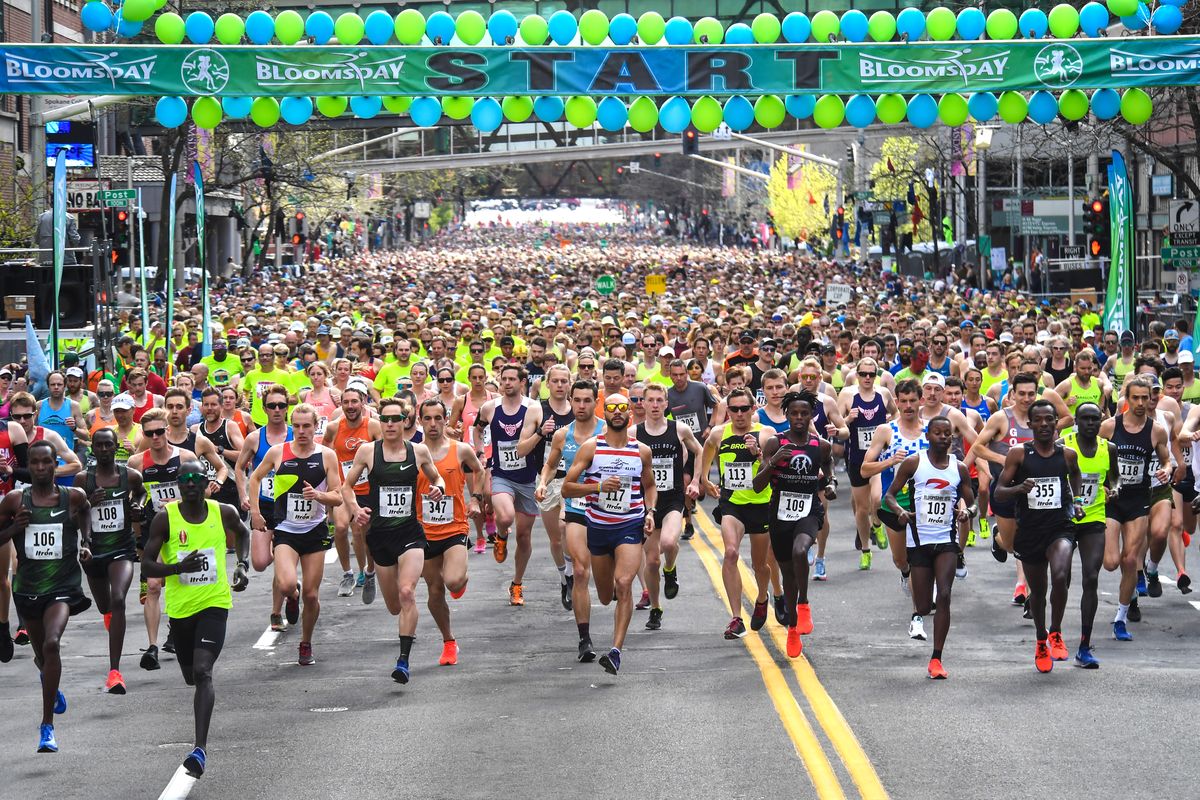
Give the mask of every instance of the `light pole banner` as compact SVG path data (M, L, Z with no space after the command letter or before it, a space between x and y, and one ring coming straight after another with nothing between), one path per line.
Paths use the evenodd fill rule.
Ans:
M1112 163L1108 168L1111 243L1108 285L1104 313L1104 329L1121 333L1132 328L1130 314L1133 287L1132 274L1133 259L1132 254L1133 225L1132 206L1132 193L1124 160L1119 152L1113 150Z
M212 332L208 270L206 265L205 204L204 187L202 173L199 163L194 161L193 168L197 238L197 266L200 271L200 286L202 302L202 318L201 351L202 356L212 355Z

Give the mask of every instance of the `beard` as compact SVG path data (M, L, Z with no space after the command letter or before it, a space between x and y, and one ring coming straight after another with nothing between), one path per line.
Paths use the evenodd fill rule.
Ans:
M625 430L629 424L628 418L620 418L619 422L611 420L606 420L607 426L613 430L618 431Z

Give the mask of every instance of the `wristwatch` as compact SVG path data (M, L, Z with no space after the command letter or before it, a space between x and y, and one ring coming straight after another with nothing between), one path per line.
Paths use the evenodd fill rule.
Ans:
M238 559L237 563L237 567L248 570L250 566L250 562L247 560Z

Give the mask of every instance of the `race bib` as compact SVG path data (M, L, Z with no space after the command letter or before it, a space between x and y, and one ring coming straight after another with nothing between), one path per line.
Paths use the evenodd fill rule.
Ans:
M481 444L484 449L488 448L491 444L491 440L490 427L485 427L482 429L481 440Z
M797 521L808 516L811 512L813 504L813 495L808 493L785 492L779 492L779 500L777 516L779 520L787 522Z
M727 462L724 467L722 482L724 488L736 491L741 490L753 490L753 478L750 462Z
M1118 456L1118 468L1119 480L1121 485L1130 485L1139 484L1144 481L1146 467L1146 463L1143 459Z
M947 493L924 493L917 505L917 521L918 529L924 527L944 529L951 525L953 516L955 495Z
M354 485L356 487L367 485L368 481L368 476L369 470L364 469L356 481ZM344 480L347 477L353 465L353 461L347 461L341 463L342 471L342 476Z
M196 572L180 573L177 577L181 586L202 586L215 584L217 580L217 556L214 548L204 548L197 551L201 558L201 569Z
M630 501L632 482L632 477L620 476L621 485L615 491L600 491L598 505L605 512L616 514L628 513L630 509Z
M381 486L379 490L379 507L378 512L381 517L392 519L407 518L413 516L413 486Z
M317 423L315 433L315 437L321 437L324 433L329 420L328 417L322 416L317 418Z
M51 524L31 524L26 526L25 533L25 555L27 559L39 561L48 560L61 560L63 556L63 544L64 532L61 522Z
M698 413L690 412L675 416L677 423L685 425L692 430L693 433L698 434L701 432Z
M217 472L216 468L207 458L202 459L202 463L205 475L211 481L216 481Z
M299 494L289 494L286 509L286 519L290 522L312 522L315 516L315 512L316 500L306 498Z
M423 498L423 523L431 525L443 525L454 522L455 498L447 494L437 501L432 500L427 494Z
M873 438L874 432L877 426L872 426L868 427L862 427L858 428L857 446L859 450L864 451L869 449Z
M1035 484L1028 496L1028 509L1047 510L1058 509L1062 507L1061 487L1062 483L1061 479L1057 477L1040 477L1034 479Z
M257 396L261 399L273 383L265 381L255 384L255 391Z
M1085 507L1091 505L1095 500L1098 494L1099 488L1099 474L1095 473L1083 473L1081 477L1081 497Z
M150 495L155 512L162 511L167 503L179 501L180 497L177 483L172 481L152 484L150 487Z
M118 499L108 499L96 505L91 508L91 525L93 532L108 533L115 533L123 530L125 526L125 514L123 501Z
M653 474L656 487L661 492L671 491L675 489L674 478L675 471L674 468L675 459L668 457L661 458L652 458L652 466Z
M760 388L756 393L756 402L759 407L764 407L766 404L766 400L764 391Z
M260 487L260 497L272 500L274 500L274 479L275 473L272 471L262 479Z
M500 469L507 471L516 471L523 470L526 466L526 456L518 454L516 442L503 442L498 445L498 461Z

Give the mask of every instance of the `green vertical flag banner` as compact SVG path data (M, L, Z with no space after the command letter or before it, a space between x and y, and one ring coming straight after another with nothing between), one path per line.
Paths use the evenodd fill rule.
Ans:
M170 181L167 233L168 237L166 289L166 344L167 364L172 363L174 290L175 258L176 204L176 191L177 175L171 174Z
M135 215L138 232L138 246L139 256L138 265L140 276L140 285L142 336L144 340L149 336L150 326L149 296L147 286L145 255L144 222L141 188L137 188L137 207Z
M193 161L193 168L197 238L197 266L200 271L200 285L202 306L201 354L204 356L211 355L212 328L208 269L206 264L205 203L205 196L202 172L198 162Z
M1132 269L1133 265L1132 242L1133 221L1132 212L1132 193L1124 160L1119 152L1112 151L1112 163L1108 168L1110 209L1111 255L1104 313L1104 328L1119 334L1133 328L1130 312L1132 304Z
M50 327L50 335L54 370L60 367L59 337L59 307L65 252L67 226L66 221L66 152L60 148L56 156L52 189L53 258L54 276L54 309Z

